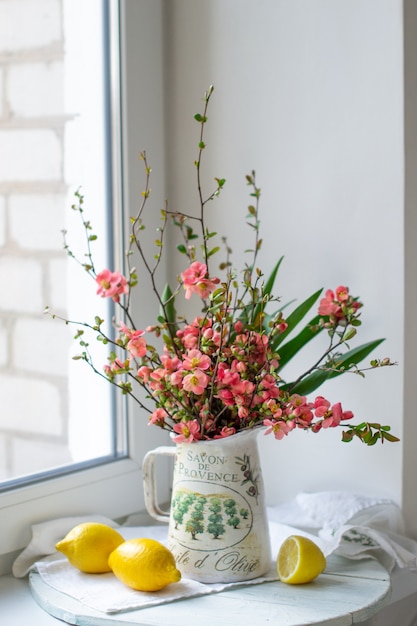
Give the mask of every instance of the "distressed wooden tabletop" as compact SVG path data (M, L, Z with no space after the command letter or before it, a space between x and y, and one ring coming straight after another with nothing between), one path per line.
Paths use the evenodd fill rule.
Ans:
M343 626L362 622L376 613L388 602L390 591L390 576L378 562L369 559L357 561L348 560L335 556L329 556L326 571L312 583L300 586L286 585L277 581L257 585L245 586L222 592L173 602L158 606L111 615L92 610L66 595L56 591L45 583L39 574L31 573L30 584L32 593L39 605L50 614L68 623L83 626L184 626L190 625L209 626L218 623L230 626L299 626L313 624Z

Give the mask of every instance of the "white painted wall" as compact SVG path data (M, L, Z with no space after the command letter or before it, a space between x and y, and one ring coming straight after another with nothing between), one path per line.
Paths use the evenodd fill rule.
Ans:
M168 195L171 207L190 211L197 201L194 165L199 128L192 115L202 110L201 95L210 84L216 85L209 116L205 170L209 181L218 176L228 179L223 196L211 207L218 230L228 234L238 263L238 251L248 247L249 230L244 224L248 199L244 175L254 168L262 191L263 249L261 265L267 273L279 255L286 255L278 285L283 300L303 299L319 287L332 288L345 283L365 303L359 340L363 341L386 336L387 340L375 357L391 356L400 366L370 373L365 380L350 375L328 384L323 391L333 401L341 400L358 418L391 423L396 434L402 435L403 391L403 111L402 4L399 0L238 0L172 0L166 4L166 106ZM261 443L269 504L285 500L302 490L345 489L364 494L379 494L401 502L402 478L402 444L366 448L358 442L340 444L340 431L314 435L297 431L281 442L263 439Z
M127 95L125 172L129 191L127 199L134 204L141 191L140 167L136 159L139 150L147 149L153 168L152 192L158 191L156 206L166 190L171 206L190 211L196 204L194 161L198 128L192 116L202 108L201 95L212 82L215 86L207 138L210 146L204 155L208 179L223 175L228 181L221 199L212 208L218 230L229 235L240 265L239 251L248 246L248 231L243 223L248 199L244 175L255 168L262 191L263 236L262 266L267 272L280 254L286 255L278 287L284 301L304 298L317 288L346 283L365 303L359 341L388 337L377 357L389 355L399 363L398 367L370 373L365 380L350 375L328 384L322 392L355 411L357 418L391 423L402 442L368 449L359 443L341 444L337 430L316 436L298 432L282 442L261 438L269 504L289 499L300 490L341 489L390 497L403 506L409 534L417 537L417 500L415 492L417 426L414 395L416 368L417 333L414 318L417 301L415 279L417 264L416 241L417 87L417 9L414 0L274 0L214 0L126 1L128 38ZM135 421L139 450L155 445L141 417ZM148 319L149 301L142 299L139 311ZM161 159L165 126L165 164ZM161 41L166 52L163 64L160 57ZM166 31L161 37L161 20ZM160 102L165 101L165 117Z

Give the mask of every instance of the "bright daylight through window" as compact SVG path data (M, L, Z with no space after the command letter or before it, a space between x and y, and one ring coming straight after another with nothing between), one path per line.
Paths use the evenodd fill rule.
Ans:
M105 233L112 233L111 216L110 118L108 2L96 0L8 0L0 4L0 281L7 286L0 304L0 395L2 399L0 420L0 487L14 480L92 460L115 457L117 446L110 385L92 374L84 363L71 359L80 349L73 339L76 329L44 313L45 306L58 315L72 320L99 315L110 317L95 292L91 279L64 251L62 230L67 230L67 239L75 253L82 258L85 252L85 235L76 212L71 210L75 191L80 187L95 233L102 233L94 246L96 263L106 267L112 243ZM104 364L106 355L98 356Z

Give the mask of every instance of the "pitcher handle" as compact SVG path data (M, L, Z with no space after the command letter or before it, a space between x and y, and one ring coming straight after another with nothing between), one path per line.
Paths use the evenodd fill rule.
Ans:
M155 475L155 459L157 455L168 456L175 456L176 452L176 447L172 446L161 446L147 452L143 460L142 469L145 505L148 512L155 520L168 523L170 515L169 511L165 511L161 509L157 501L157 491Z

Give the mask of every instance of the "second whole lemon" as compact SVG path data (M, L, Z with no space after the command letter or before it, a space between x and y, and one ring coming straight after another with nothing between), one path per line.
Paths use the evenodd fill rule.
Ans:
M277 557L277 573L280 580L285 583L290 584L302 584L310 582L323 572L326 566L326 559L320 547L313 541L307 537L295 535L291 535L282 544Z
M102 573L112 571L108 564L108 559L111 552L124 541L122 535L113 528L104 524L92 522L87 522L76 525L61 541L56 544L56 549L64 554L73 566L86 573Z
M147 538L134 538L126 541L115 549L109 557L109 565L117 578L126 585L136 590L150 592L157 591L172 583L180 581L182 573L177 569L174 557L171 551L158 541Z

